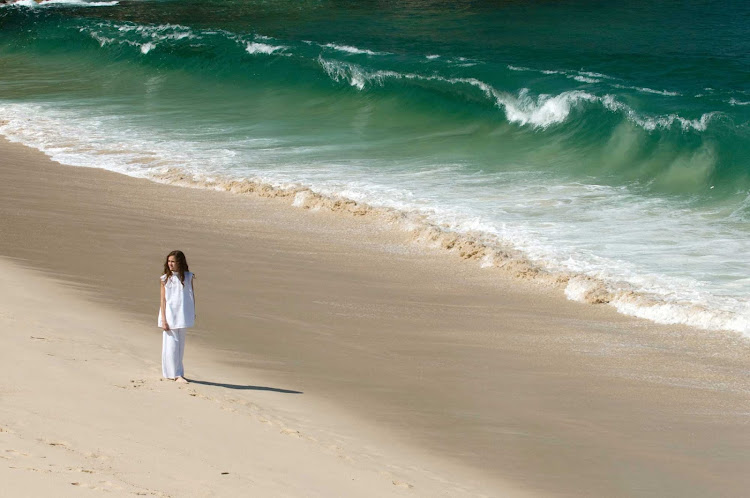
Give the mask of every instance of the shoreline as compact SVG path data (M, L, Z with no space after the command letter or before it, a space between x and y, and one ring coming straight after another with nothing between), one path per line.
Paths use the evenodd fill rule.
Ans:
M378 207L342 196L321 194L308 186L285 186L256 180L224 178L213 176L205 177L171 167L167 172L149 174L143 177L156 182L174 186L225 191L233 194L285 200L287 206L314 211L323 210L359 218L372 217L389 229L401 230L409 234L409 242L427 251L438 248L455 256L501 273L501 278L528 281L538 287L546 287L571 301L592 305L606 305L625 316L644 319L659 325L683 325L706 331L738 333L749 339L747 326L743 317L718 309L710 309L703 305L677 301L671 302L652 292L636 288L630 283L558 268L551 268L526 256L522 251L486 232L464 231L436 222L423 213L405 211L390 207Z
M373 204L334 193L319 192L310 185L291 184L264 179L202 174L176 168L132 171L128 165L119 164L122 171L94 161L95 166L87 166L169 185L231 192L237 195L281 199L289 206L312 211L325 210L361 219L372 218L385 225L384 230L403 230L415 246L428 251L439 248L457 257L519 280L528 280L540 287L548 287L571 301L610 307L625 316L644 319L660 325L690 326L700 330L739 333L750 340L749 331L739 296L716 290L698 291L696 295L681 292L693 284L700 286L701 282L675 284L674 280L682 277L654 274L644 269L630 276L631 270L620 271L606 266L583 268L580 260L571 267L558 257L530 256L529 252L493 233L464 226L459 221L447 222L420 210ZM26 146L26 140L11 132L5 139L31 148L46 149L38 142ZM80 167L68 158L62 164Z
M172 187L113 173L55 164L39 152L3 141L2 187L0 256L24 259L25 263L83 288L94 301L137 317L143 324L155 319L156 280L163 255L175 246L183 247L198 278L199 324L190 340L208 356L279 385L305 393L386 431L392 438L478 475L491 497L504 481L544 495L621 496L680 493L689 497L714 492L737 497L749 479L736 470L749 462L740 441L747 435L748 341L736 335L654 325L601 308L570 302L517 280L504 279L438 250L416 255L409 249L408 234L359 220L300 210L269 199L236 196L211 190ZM619 482L617 477L624 466L635 482ZM123 284L114 288L106 284L112 277ZM174 236L171 231L181 226L191 227ZM191 350L185 355L189 378ZM410 491L422 497L419 485ZM162 206L177 206L166 214Z

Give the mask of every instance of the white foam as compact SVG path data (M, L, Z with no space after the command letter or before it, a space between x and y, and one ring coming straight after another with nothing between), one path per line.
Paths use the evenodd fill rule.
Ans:
M647 93L660 95L667 96L678 96L682 95L678 92L663 90L657 90L646 87L639 87L617 84L611 85L616 88L625 89L635 90L642 93Z
M327 44L323 45L324 47L343 52L354 54L379 55L385 55L386 53L381 52L377 52L366 49L361 49L353 46L347 45L340 45L332 43Z
M99 42L100 46L103 47L108 44L111 43L117 43L117 40L99 35L98 33L90 33L90 36Z
M597 72L579 71L578 74L589 77L599 79L613 79L612 77L605 74L599 73Z
M750 221L750 193L748 193L744 199L740 202L738 206L734 207L728 217L728 219L741 223L745 223Z
M250 54L272 54L277 51L283 50L287 47L281 46L276 46L263 43L253 42L249 42L246 46L246 51Z
M562 75L575 80L588 83L599 82L603 79L613 79L612 77L601 73L585 71L558 70L548 69L537 69L521 66L507 65L508 69L513 71L534 72L547 75Z
M628 106L616 100L614 96L610 95L606 95L600 100L606 108L614 112L624 112L629 119L648 131L654 130L658 128L667 129L672 127L675 123L679 123L681 128L685 131L695 130L696 131L705 131L711 120L723 114L717 111L705 113L698 119L690 119L684 118L676 114L657 116L644 116L639 114Z
M547 75L562 75L574 80L585 83L599 83L603 80L616 80L617 78L604 74L596 72L584 71L560 70L546 69L537 69L508 65L508 69L515 71L521 71L536 72ZM632 86L614 83L611 83L612 87L616 88L633 90L644 93L656 94L666 96L680 96L680 92L665 90L658 90L646 87L642 87Z
M750 337L750 315L742 316L736 313L730 313L707 309L701 306L687 303L672 303L659 301L651 302L641 297L628 296L614 300L612 304L620 313L645 319L657 323L671 325L677 324L690 326L706 330L729 330L742 333Z
M79 28L80 32L89 34L93 39L97 40L102 47L109 44L125 45L135 47L143 54L148 54L162 41L168 40L197 39L201 37L187 27L169 24L163 25L141 25L129 23L111 23L101 22L94 25ZM140 37L140 40L129 39L121 36L122 32Z
M146 37L157 41L166 40L197 39L201 38L193 30L186 26L169 24L159 25L116 24L112 26L121 32L134 32Z
M580 91L564 92L557 96L541 95L535 99L530 96L528 90L524 88L516 98L505 95L500 97L498 101L504 108L507 119L511 122L523 125L530 124L535 127L545 128L565 121L570 113L572 107L581 102L593 102L599 100L596 96Z
M294 200L292 204L294 207L300 207L304 206L305 200L306 200L308 196L308 192L306 191L302 191L300 192L299 192L295 195Z
M331 61L324 59L320 56L317 61L324 69L331 79L337 82L343 80L348 81L350 85L362 91L368 83L374 83L382 86L385 80L391 78L395 79L408 78L411 76L391 71L380 71L368 72L358 65L339 61Z
M590 84L602 82L600 81L602 80L589 77L577 75L574 75L569 77L577 81L585 83L592 83Z
M137 47L142 54L146 54L156 47L156 44L151 42L141 43L129 40L120 40L103 36L95 32L90 32L90 36L99 42L100 46L103 47L108 44L112 44L127 45Z
M587 302L587 294L595 289L596 285L595 281L581 276L575 277L569 280L564 291L566 297L570 300L584 303Z
M734 98L731 98L729 102L730 105L735 106L743 106L750 105L750 101L739 101Z
M665 90L658 90L652 89L645 87L636 87L637 90L644 93L651 93L666 96L679 96L682 95L678 92L671 91Z
M482 257L482 258L480 262L480 267L483 268L490 268L495 266L496 265L496 261L495 257L491 254L490 255L489 253Z

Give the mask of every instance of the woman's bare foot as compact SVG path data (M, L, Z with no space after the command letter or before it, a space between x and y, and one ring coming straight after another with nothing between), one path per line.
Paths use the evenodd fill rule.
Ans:
M189 383L188 380L181 376L179 376L175 378L175 381L179 383Z

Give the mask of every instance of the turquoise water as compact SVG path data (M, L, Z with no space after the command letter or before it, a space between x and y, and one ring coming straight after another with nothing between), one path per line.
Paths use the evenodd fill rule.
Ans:
M149 176L177 167L202 177L245 178L281 186L305 186L326 196L344 197L417 216L443 228L513 247L544 269L572 276L565 291L569 298L586 301L603 290L619 311L659 321L750 333L750 262L750 100L750 5L745 2L633 2L621 6L595 1L561 2L109 1L59 0L37 5L29 0L0 8L0 134L44 151L62 163L110 169L137 176Z

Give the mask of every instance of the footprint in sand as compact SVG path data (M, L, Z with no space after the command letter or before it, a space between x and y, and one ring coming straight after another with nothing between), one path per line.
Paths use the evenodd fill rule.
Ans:
M129 381L131 382L126 385L115 384L114 386L121 389L132 390L145 390L152 391L153 389L147 382L146 380L140 379L134 379Z
M187 387L187 389L184 385L179 387L180 390L186 390L189 396L207 400L214 400L214 398L205 395L191 388Z
M381 471L380 474L389 479L390 479L393 485L401 488L410 489L414 487L413 485L409 483L396 478L391 472Z
M95 485L89 483L76 481L72 481L71 485L79 487L93 490L97 491L98 490L103 490L103 488L101 488Z
M413 485L406 482L401 481L397 480L393 480L392 483L393 485L401 488L410 489L414 487Z
M17 456L21 456L26 457L30 456L29 454L18 451L14 449L6 449L5 452L11 454L9 455Z
M9 468L23 470L34 472L51 474L52 472L51 470L45 469L41 469L34 467L19 467L9 466Z
M61 447L65 449L70 450L69 443L64 441L50 440L42 439L38 439L38 441L46 444L50 446L59 447Z
M92 470L86 469L78 467L67 467L67 470L75 472L92 474L95 472Z
M86 452L82 454L84 457L102 462L108 462L112 459L109 456L101 454L102 453L92 452Z
M299 431L292 429L284 429L279 432L283 434L293 437L300 439L302 436Z

